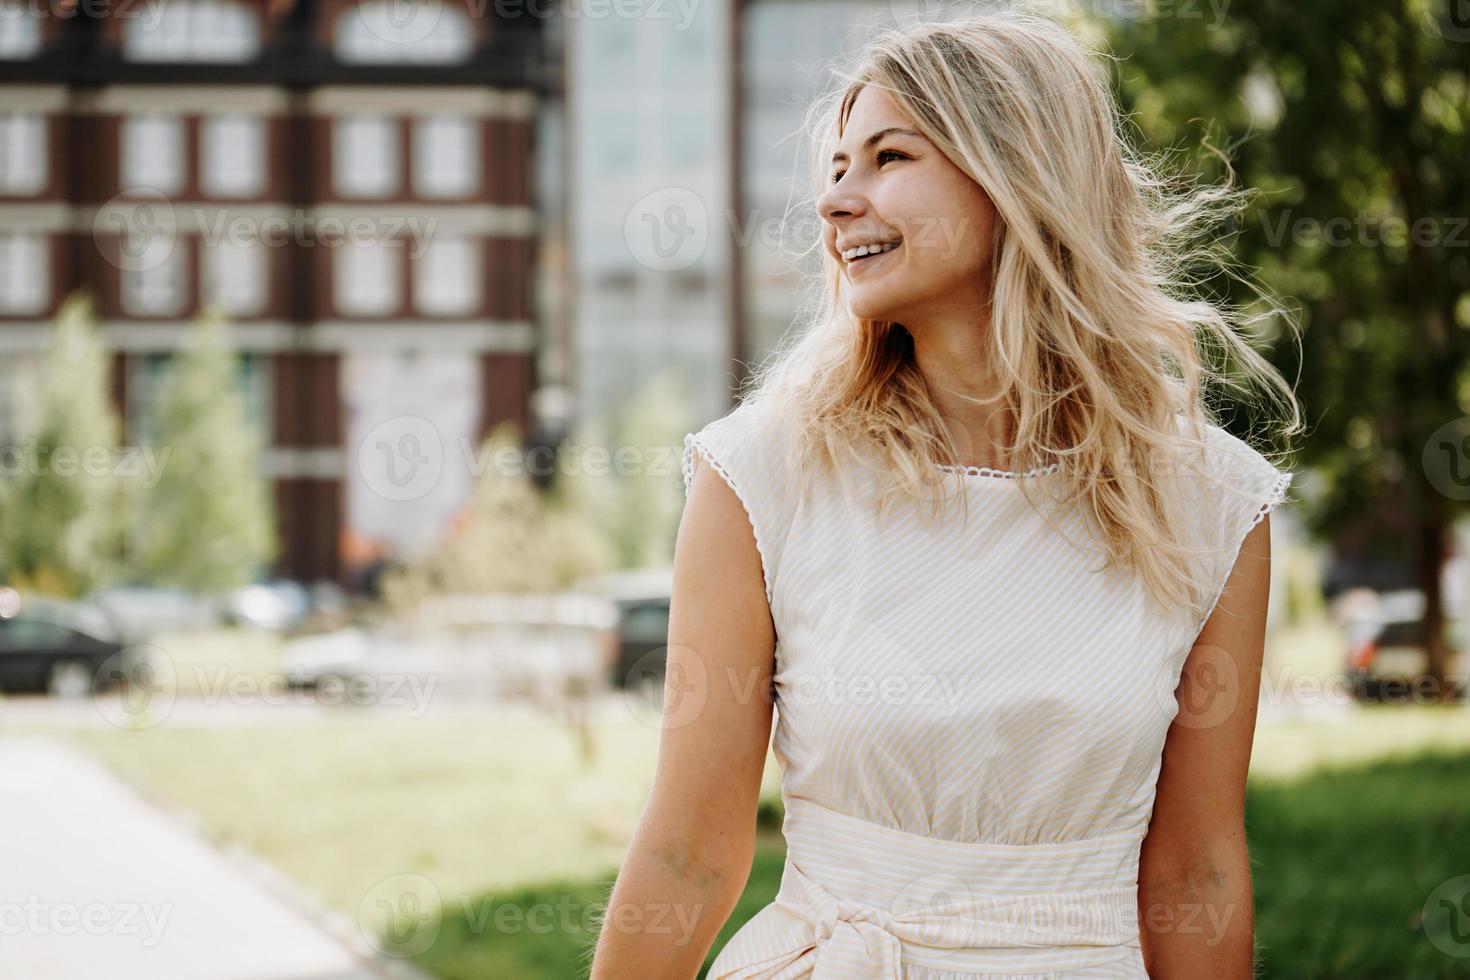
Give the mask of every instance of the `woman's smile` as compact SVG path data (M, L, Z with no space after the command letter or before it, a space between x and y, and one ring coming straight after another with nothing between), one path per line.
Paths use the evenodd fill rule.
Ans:
M896 255L902 247L901 240L893 247L881 252L869 253L847 261L846 265L849 277L854 276L860 268L865 275L872 271L870 266L887 264L891 257Z

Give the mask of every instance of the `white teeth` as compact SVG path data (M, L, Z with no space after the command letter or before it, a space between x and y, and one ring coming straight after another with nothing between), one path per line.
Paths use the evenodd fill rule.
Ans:
M843 259L849 262L857 258L867 255L890 251L899 246L898 241L883 243L875 243L867 245L856 246L841 253Z

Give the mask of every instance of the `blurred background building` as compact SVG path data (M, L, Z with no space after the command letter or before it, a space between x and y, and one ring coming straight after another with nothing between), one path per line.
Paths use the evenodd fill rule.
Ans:
M682 372L705 415L728 403L727 358L733 326L729 305L731 244L709 220L725 207L729 194L729 146L730 0L690 6L687 16L670 4L667 17L575 17L565 21L569 142L575 288L574 375L579 414L612 412L653 376L670 367Z
M62 301L76 289L90 293L114 364L113 394L127 446L146 441L159 376L206 303L228 316L252 419L269 437L260 465L273 484L281 577L354 583L360 569L431 546L465 501L475 475L467 457L496 423L514 421L530 444L559 440L579 418L615 416L646 384L670 370L682 381L690 427L729 409L733 389L791 327L820 229L791 208L808 187L801 124L826 62L860 42L873 13L859 3L786 0L669 6L666 16L496 16L496 8L467 1L411 5L385 0L172 0L156 5L51 8L12 2L0 6L0 440L14 438L8 406L18 378L33 369ZM409 501L383 495L352 461L355 453L412 454L415 431L402 420L424 420L437 434L445 465L433 488Z
M461 0L413 4L384 0L202 0L47 7L8 0L0 6L0 442L16 439L12 394L35 365L62 300L78 288L91 294L113 362L113 396L128 445L146 443L160 376L206 303L227 314L251 417L268 438L259 466L271 481L280 549L273 574L356 584L360 570L433 547L464 506L476 473L470 457L496 423L515 422L530 445L555 443L583 418L613 418L664 371L682 379L689 428L726 411L739 381L776 346L799 314L803 278L817 271L818 217L797 206L810 192L804 117L831 64L861 44L873 26L917 12L847 0L722 0L613 17L569 8L559 17ZM1411 562L1352 561L1351 525L1340 522L1345 556L1328 573L1329 594L1356 584L1402 588L1417 576ZM380 453L389 468L433 449L442 465L433 486L407 500L374 486L361 461Z
M557 181L557 163L537 145L541 126L555 131L558 113L544 110L560 82L537 18L496 19L469 5L325 0L171 0L97 16L27 3L0 11L0 394L31 367L63 298L79 287L90 292L114 363L114 395L129 444L143 439L154 380L205 303L214 303L230 318L252 416L270 438L261 463L272 480L280 542L279 573L297 579L342 579L349 566L442 525L463 501L470 470L451 465L411 515L365 486L348 457L382 422L407 416L427 419L453 453L504 420L531 431L539 334L555 338L557 305L558 290L538 285L544 268L558 265L559 207L537 215L538 180Z

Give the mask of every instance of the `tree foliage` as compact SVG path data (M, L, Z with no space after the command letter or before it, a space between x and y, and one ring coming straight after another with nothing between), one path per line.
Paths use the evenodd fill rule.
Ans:
M191 327L191 335L166 372L154 415L155 442L167 459L155 486L132 488L130 562L139 575L152 583L206 592L221 591L247 584L275 557L277 546L269 481L258 472L264 434L249 420L245 398L238 383L239 363L228 343L225 322L209 313Z
M390 604L405 609L433 594L544 592L566 588L584 577L606 571L614 560L600 532L583 515L564 507L537 488L525 467L514 464L522 458L518 428L511 423L502 423L491 432L479 456L491 462L476 479L471 500L429 556L385 574L383 591Z
M1310 430L1299 461L1320 477L1308 519L1324 534L1356 525L1372 555L1417 562L1432 632L1438 634L1439 577L1452 518L1470 497L1469 454L1470 377L1465 373L1470 336L1470 19L1455 20L1456 4L1440 0L1234 0L1216 15L1207 5L1180 5L1110 24L1125 105L1148 142L1187 150L1184 169L1215 181L1232 169L1240 184L1260 190L1253 209L1232 236L1235 254L1281 296L1300 304L1301 345L1279 345L1273 357L1288 379L1296 379ZM1432 457L1443 448L1459 463L1437 470ZM1239 302L1240 283L1221 284Z
M668 369L646 382L615 419L589 418L582 421L569 443L561 448L556 493L568 507L583 514L609 538L618 568L636 568L669 563L683 506L680 452L689 417L687 395L678 369Z
M119 421L111 403L111 359L99 336L90 301L82 294L75 294L62 304L38 373L22 398L18 421L19 444L8 448L5 479L0 484L0 551L7 580L16 587L71 597L110 582L117 574L120 537L118 443Z

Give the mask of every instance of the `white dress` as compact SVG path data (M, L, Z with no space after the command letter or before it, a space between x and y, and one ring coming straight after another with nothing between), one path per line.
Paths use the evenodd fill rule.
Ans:
M776 632L774 752L779 763L788 852L779 894L720 949L709 979L922 980L1055 976L1075 980L1147 980L1139 938L1136 877L1181 670L1204 621L1188 613L1166 617L1147 604L1138 579L1114 569L1096 572L1104 554L1075 506L1056 511L1068 539L1097 549L1089 552L1060 537L1027 502L1013 473L961 468L956 490L970 495L970 519L931 526L919 502L905 503L882 518L824 482L804 501L781 466L782 431L769 407L746 402L683 440L686 493L698 450L732 487L751 517ZM1222 588L1245 534L1285 497L1292 476L1222 429L1210 427L1211 465L1245 493L1200 490L1199 540L1214 543L1209 574ZM1034 472L1033 491L1066 476L1055 466ZM873 487L877 473L858 472L861 487Z

